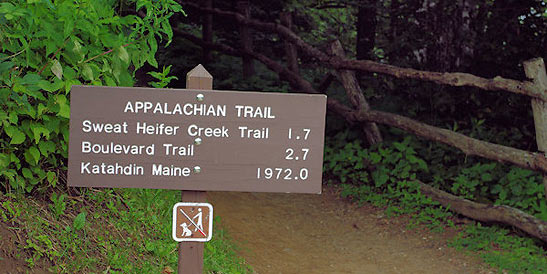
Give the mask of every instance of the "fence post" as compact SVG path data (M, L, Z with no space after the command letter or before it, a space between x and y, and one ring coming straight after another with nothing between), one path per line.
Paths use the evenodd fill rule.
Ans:
M203 273L203 254L204 242L179 242L178 259L178 274L187 273L192 274L199 273ZM211 90L213 77L206 71L204 67L200 64L186 74L186 89L204 89ZM206 198L206 191L182 191L182 202L205 202Z
M341 82L352 105L354 110L360 113L369 111L370 107L359 84L359 82L354 71L342 69L336 70L336 72ZM372 122L364 123L363 130L369 145L373 145L382 142L383 139L380 131L376 123ZM345 58L345 53L341 43L338 39L329 44L329 48L328 51L333 55L341 58Z
M533 113L536 135L536 140L539 151L544 153L547 158L547 102L539 99L533 98L531 102ZM535 58L530 60L523 62L525 73L528 78L531 79L539 92L545 93L547 89L547 75L544 60L541 58ZM547 174L543 173L543 181L546 200L547 198Z

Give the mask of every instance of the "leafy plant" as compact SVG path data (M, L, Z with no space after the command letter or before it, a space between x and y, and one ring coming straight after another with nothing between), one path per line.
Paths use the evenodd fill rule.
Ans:
M22 212L22 210L16 202L14 202L7 200L9 201L3 201L1 205L3 209L0 213L4 222L13 222L18 219L17 218L21 216Z
M446 218L452 214L445 208L440 207L438 203L434 202L429 198L420 193L417 181L420 173L428 171L428 167L424 160L420 159L411 145L411 138L406 138L401 142L393 142L388 145L383 144L367 149L362 148L359 140L348 142L343 146L339 146L340 140L347 137L347 133L342 133L327 141L327 146L325 150L325 161L324 168L326 172L332 176L331 181L335 179L341 181L341 196L349 197L360 203L369 202L377 206L387 206L386 211L388 215L408 213L413 213L418 223L422 223L434 228L440 229L442 224L446 224Z
M169 72L170 74L171 65L167 66L169 67L163 67L163 68L162 72L149 72L147 73L156 79L156 81L152 82L148 82L148 84L155 88L165 88L172 80L176 80L179 79L175 76L168 76Z
M83 229L85 225L86 221L86 212L80 212L75 218L73 222L73 227L75 231L77 231Z
M173 34L168 19L175 12L181 12L181 6L172 0L144 0L128 1L127 4L134 5L144 16L116 14L122 10L121 2L110 0L92 1L88 0L34 1L11 0L0 3L0 133L0 171L3 188L29 192L38 187L56 186L57 180L55 169L64 165L67 156L69 105L69 94L72 85L92 85L131 86L134 82L132 72L147 63L157 67L155 56L158 46L158 39L170 43Z
M499 181L499 182L490 188L490 193L498 195L495 200L495 204L502 205L506 205L518 208L547 221L547 206L544 194L545 190L540 175L534 172L516 167L511 167L510 171L505 174Z
M56 219L60 219L58 218L65 213L66 207L66 203L63 199L68 195L64 194L59 195L58 196L56 192L52 193L50 200L54 203L49 205L49 206L53 213Z
M452 185L451 190L454 194L462 196L468 199L475 199L481 196L481 190L484 190L483 187L487 187L483 184L490 182L494 179L492 172L496 166L496 163L483 164L479 163L469 168L464 168L457 177L454 178L454 182Z

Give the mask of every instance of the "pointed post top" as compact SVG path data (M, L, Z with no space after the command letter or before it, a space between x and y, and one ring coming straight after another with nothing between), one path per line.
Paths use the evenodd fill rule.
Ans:
M213 78L211 74L205 69L203 65L199 64L187 73L187 78L190 77L200 77L209 78Z
M212 85L213 79L212 75L200 64L194 68L187 73L186 80L186 88L189 89L212 89Z

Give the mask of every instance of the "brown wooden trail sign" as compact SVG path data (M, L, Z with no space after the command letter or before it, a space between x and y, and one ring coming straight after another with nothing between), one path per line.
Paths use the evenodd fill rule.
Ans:
M183 189L182 198L184 202L205 202L205 191L245 191L254 192L321 193L323 150L326 109L326 95L223 91L212 91L212 77L200 64L187 74L187 89L161 89L118 87L75 86L71 90L71 110L68 171L68 185L82 187L148 188L157 189ZM203 268L203 243L181 242L179 246L179 273L201 273Z
M308 193L321 193L321 185L326 95L316 95L200 90L131 88L117 87L75 86L71 92L71 109L68 178L68 186L93 187L120 187L187 190Z

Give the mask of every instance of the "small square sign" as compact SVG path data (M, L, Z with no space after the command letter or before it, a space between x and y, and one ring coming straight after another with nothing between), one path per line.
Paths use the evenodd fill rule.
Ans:
M185 241L205 242L210 240L212 236L213 216L213 208L211 204L207 203L189 203L181 202L174 205L173 210L173 221L172 236L174 240L178 242Z

